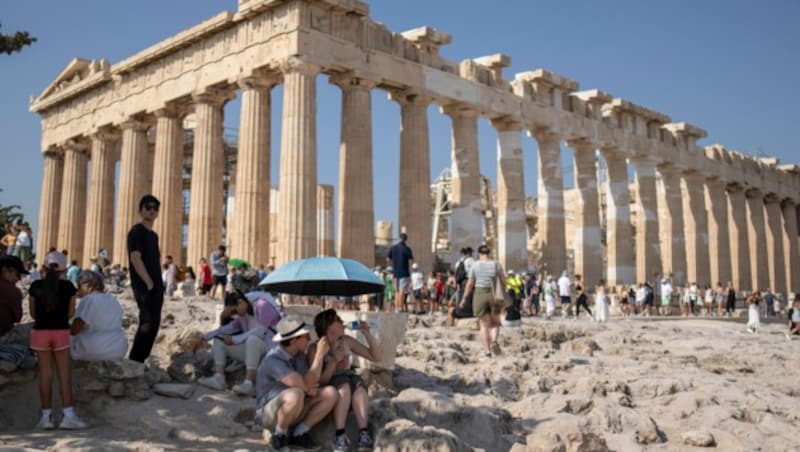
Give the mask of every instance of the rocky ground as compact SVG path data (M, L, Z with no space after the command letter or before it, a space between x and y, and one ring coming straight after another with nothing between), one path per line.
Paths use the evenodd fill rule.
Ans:
M502 357L484 358L473 322L465 321L455 328L444 327L444 317L411 316L405 342L399 347L395 371L366 374L371 390L371 422L376 434L376 450L389 451L508 451L691 450L705 446L727 451L773 451L800 450L800 340L788 342L783 335L785 324L769 324L757 335L745 333L742 321L619 319L603 324L569 320L546 321L526 319L522 327L501 331ZM211 355L195 342L195 332L212 328L215 308L210 300L199 298L165 302L164 325L152 359L144 367L128 362L76 366L74 378L79 411L93 426L84 432L33 431L39 413L36 371L0 369L0 448L15 450L123 449L262 450L265 445L261 430L252 426L253 400L202 388L193 383L196 377L211 373ZM135 303L123 295L129 331L135 331ZM243 370L233 365L228 376L231 384L241 378Z

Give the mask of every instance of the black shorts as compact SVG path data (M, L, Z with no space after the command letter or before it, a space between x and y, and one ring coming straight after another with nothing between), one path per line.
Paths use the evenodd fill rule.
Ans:
M421 289L417 289L413 291L413 295L415 299L422 299L423 297L422 291Z
M363 380L360 376L351 371L333 376L329 383L332 386L339 388L345 385L349 385L351 393L352 395L359 386L366 388L365 384Z
M569 304L571 303L571 299L570 296L560 296L561 304Z
M227 275L214 275L213 278L213 286L222 285L226 285L227 283Z

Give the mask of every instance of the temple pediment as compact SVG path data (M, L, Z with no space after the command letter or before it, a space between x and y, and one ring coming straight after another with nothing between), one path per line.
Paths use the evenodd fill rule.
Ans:
M82 82L91 78L102 78L108 76L110 66L106 59L90 60L79 58L73 58L54 80L32 103L35 104L66 91Z

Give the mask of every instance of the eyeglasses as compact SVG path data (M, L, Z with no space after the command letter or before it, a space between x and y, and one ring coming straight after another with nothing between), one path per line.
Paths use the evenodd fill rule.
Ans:
M155 204L148 204L144 206L145 211L146 210L149 210L157 212L159 211L159 205Z

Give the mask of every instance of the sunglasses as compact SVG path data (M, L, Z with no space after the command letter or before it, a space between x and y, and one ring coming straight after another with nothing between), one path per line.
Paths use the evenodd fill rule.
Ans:
M158 212L159 210L159 206L155 204L148 204L144 206L145 211L146 210L149 210Z

